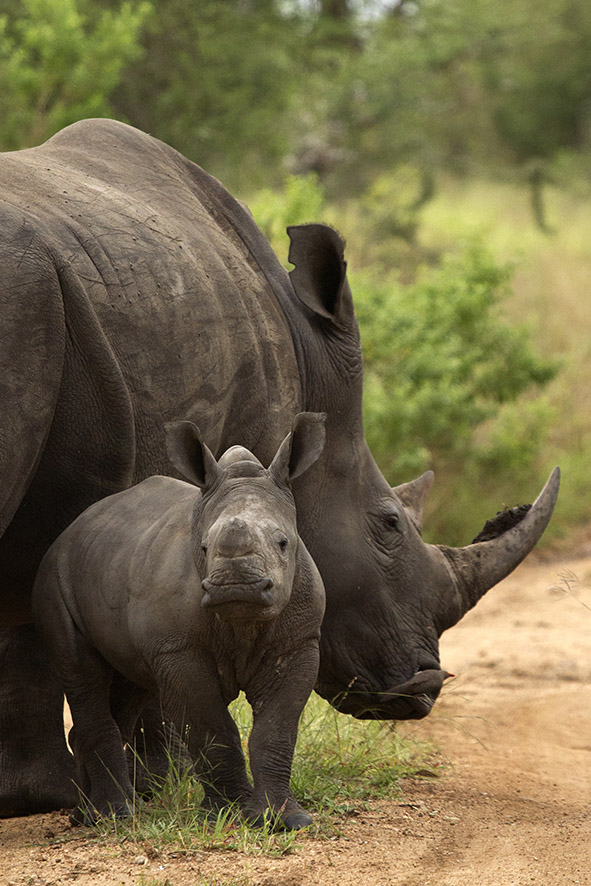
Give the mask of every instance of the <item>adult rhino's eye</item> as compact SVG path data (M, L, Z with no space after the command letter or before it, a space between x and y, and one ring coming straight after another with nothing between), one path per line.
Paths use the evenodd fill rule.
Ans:
M201 546L201 550L204 555L208 554L207 553L208 547L206 543L202 543Z
M392 510L385 513L383 517L385 524L390 528L395 529L399 529L401 524L400 513L396 510Z
M281 551L284 552L287 550L288 544L288 540L285 536L281 536L278 540L278 544Z

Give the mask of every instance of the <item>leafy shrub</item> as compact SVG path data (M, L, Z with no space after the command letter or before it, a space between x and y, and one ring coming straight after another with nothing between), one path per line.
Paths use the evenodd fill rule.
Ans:
M390 279L377 281L371 270L354 275L352 282L358 319L361 328L365 362L365 417L368 440L376 458L388 475L397 482L434 465L478 459L487 470L515 460L515 454L510 455L509 436L497 425L487 448L475 431L498 414L502 405L512 403L533 384L542 385L554 376L556 365L534 354L525 327L509 326L502 318L502 303L507 294L511 267L497 265L483 247L472 243L461 256L447 257L440 268L424 270L412 285L402 286ZM528 407L520 406L521 421L525 409L536 426L543 411L537 402ZM527 454L530 459L537 454L537 446L530 439Z
M111 112L109 99L121 81L125 67L142 54L139 39L142 27L151 8L147 0L132 3L125 0L113 8L91 10L80 0L23 0L20 4L9 5L10 14L0 14L0 145L3 150L12 150L40 143L63 127L85 117L109 116Z
M253 200L249 200L249 207L259 226L284 264L287 260L288 241L286 235L287 226L319 221L326 212L324 191L315 172L300 176L294 175L287 176L282 189L263 189L256 194Z

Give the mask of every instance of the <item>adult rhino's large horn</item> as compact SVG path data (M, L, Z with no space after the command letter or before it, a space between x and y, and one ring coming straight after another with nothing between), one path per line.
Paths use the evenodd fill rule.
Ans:
M453 624L466 612L475 605L485 592L506 577L512 570L516 568L539 541L551 517L557 500L560 482L560 470L556 466L542 491L523 519L511 528L491 540L478 542L461 548L438 546L447 559L454 575L457 589L460 596L460 614L450 623Z

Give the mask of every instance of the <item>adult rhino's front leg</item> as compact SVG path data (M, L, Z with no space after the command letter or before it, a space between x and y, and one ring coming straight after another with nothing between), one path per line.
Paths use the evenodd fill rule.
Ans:
M0 817L25 815L72 807L77 802L77 791L74 785L75 773L74 761L65 741L63 712L64 702L63 689L52 672L44 645L31 624L24 627L0 630Z
M317 641L310 641L294 654L284 659L272 673L257 675L257 682L263 689L246 693L255 714L249 744L250 766L254 782L254 791L247 808L247 814L254 823L261 824L269 810L278 817L286 828L296 830L309 826L312 822L311 816L304 810L293 796L290 787L291 770L300 716L313 689L318 674L319 654Z

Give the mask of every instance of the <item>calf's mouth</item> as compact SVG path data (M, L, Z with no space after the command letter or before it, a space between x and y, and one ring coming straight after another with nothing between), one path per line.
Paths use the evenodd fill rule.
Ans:
M239 581L233 578L226 581L203 579L202 586L204 593L201 603L202 607L206 608L234 604L248 604L265 609L273 605L273 596L271 592L273 587L273 580L268 576L263 576L255 580Z

